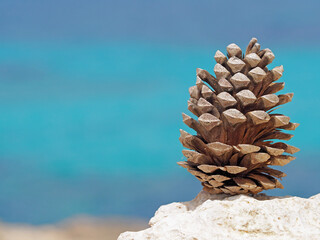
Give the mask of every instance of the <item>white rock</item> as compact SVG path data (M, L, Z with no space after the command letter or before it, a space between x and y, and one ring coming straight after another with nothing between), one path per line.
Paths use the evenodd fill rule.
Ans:
M233 196L223 195L212 195L203 191L194 199L189 202L168 204L160 207L148 224L152 227L145 230L137 232L128 232L122 233L117 240L223 240L284 240L293 239L320 240L320 194L314 196L307 199L296 197L269 197L263 194L252 197L244 195Z

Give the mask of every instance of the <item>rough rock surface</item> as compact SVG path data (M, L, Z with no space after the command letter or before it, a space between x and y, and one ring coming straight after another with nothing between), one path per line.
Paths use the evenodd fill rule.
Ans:
M289 196L285 197L271 197L261 194L254 197L243 195L232 196L224 195L212 195L206 192L202 191L195 199L189 202L168 204L160 207L148 224L152 227L145 230L137 232L128 232L122 233L117 240L217 240L244 240L278 240L297 239L320 240L320 194L314 196L307 199Z

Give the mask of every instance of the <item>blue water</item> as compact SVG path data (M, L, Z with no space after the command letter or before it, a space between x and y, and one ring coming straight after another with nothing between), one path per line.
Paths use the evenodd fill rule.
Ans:
M182 147L178 140L180 128L187 129L182 123L181 112L187 112L188 87L195 83L195 69L199 67L212 71L214 65L213 56L217 49L224 49L218 42L203 46L185 46L158 44L148 44L140 42L108 42L91 44L79 43L42 43L31 41L27 42L1 42L0 47L0 216L3 221L38 223L54 222L78 214L89 214L108 217L121 215L149 218L159 205L173 201L190 200L201 188L199 182L175 163L182 158ZM284 64L285 72L283 78L286 83L285 92L295 92L294 100L279 111L291 117L292 121L301 123L290 143L301 148L296 160L284 168L288 176L283 182L285 190L270 190L269 194L282 195L290 194L307 197L318 192L320 162L318 157L320 144L319 110L320 98L318 89L320 84L318 71L320 48L309 48L305 46L285 47L273 45L264 47L272 48L276 56L273 66Z

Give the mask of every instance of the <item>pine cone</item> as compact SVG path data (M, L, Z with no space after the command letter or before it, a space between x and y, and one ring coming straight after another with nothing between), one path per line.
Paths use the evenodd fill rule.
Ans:
M214 68L216 78L207 71L202 69L197 69L197 76L196 85L189 88L191 98L188 102L188 109L198 117L198 121L183 113L183 120L185 124L196 131L198 135L192 135L182 130L179 139L184 147L190 149L182 151L187 160L178 163L201 181L205 191L212 193L220 193L235 194L248 193L255 194L264 190L284 187L277 178L287 176L283 172L270 168L271 165L283 166L296 158L283 153L292 154L300 150L299 149L277 140L289 140L294 136L281 130L294 130L299 124L290 122L290 117L273 113L276 107L291 101L293 93L274 95L284 88L284 82L275 82L282 76L283 66L276 67L269 71L267 65L273 61L274 55L270 49L261 50L256 38L250 41L245 53L234 43L227 46L227 56L218 50L214 57L217 63Z

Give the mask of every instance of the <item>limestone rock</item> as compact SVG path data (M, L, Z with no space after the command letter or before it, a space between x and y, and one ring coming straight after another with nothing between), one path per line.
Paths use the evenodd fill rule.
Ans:
M320 240L320 194L313 196L308 199L288 196L284 197L270 197L263 194L256 195L253 197L245 195L232 196L223 194L216 195L201 191L195 199L189 202L179 203L173 203L162 206L156 211L155 216L149 221L150 228L137 232L128 232L122 233L117 240L223 240L280 240L297 239Z

